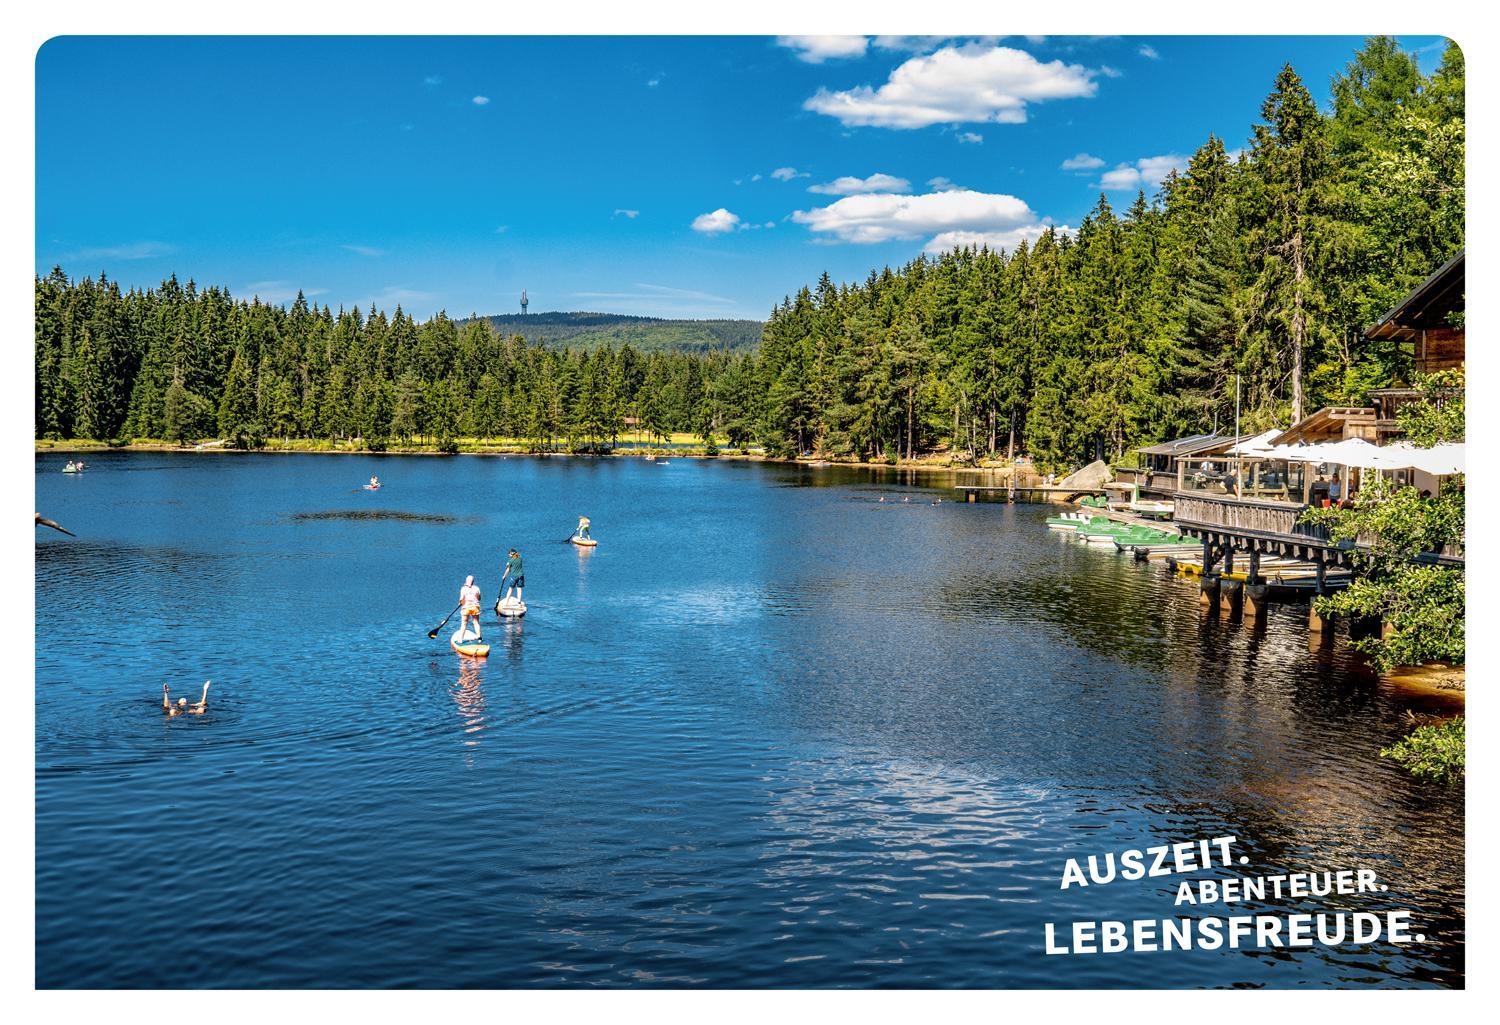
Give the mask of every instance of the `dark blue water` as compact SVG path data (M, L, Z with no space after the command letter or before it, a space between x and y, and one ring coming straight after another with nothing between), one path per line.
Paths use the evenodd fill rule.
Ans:
M94 456L85 475L61 475L59 455L37 457L37 508L80 536L37 528L37 983L43 987L941 986L946 987L1454 986L1463 984L1463 794L1413 783L1376 752L1406 731L1405 710L1424 705L1363 674L1341 649L1308 651L1303 609L1275 608L1266 627L1201 621L1192 584L1049 534L1043 506L953 503L942 478L738 462L115 453ZM1424 945L1047 957L1043 923L1174 916L1172 878L1059 891L1065 858L1227 833L1239 836L1252 873L1370 866L1391 889L1374 897L1237 905L1251 911L1411 908ZM428 637L473 572L492 605L505 546L524 554L530 614L516 624L485 617L488 660L464 661ZM212 677L208 714L168 719L160 712L162 682L192 699ZM560 543L580 514L592 517L597 551ZM449 521L304 517L341 511L424 514ZM389 485L377 494L357 489L374 472Z

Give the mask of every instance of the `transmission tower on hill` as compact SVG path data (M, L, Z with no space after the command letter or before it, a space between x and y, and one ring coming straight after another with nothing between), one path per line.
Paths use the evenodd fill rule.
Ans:
M520 303L521 311L523 316L527 313L528 305L528 299L526 291L523 289L520 299Z

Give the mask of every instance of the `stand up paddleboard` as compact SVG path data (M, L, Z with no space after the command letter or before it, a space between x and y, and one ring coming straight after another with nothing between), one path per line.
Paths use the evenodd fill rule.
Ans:
M383 485L371 485L367 484L363 486L363 490L379 490Z
M597 546L597 541L590 538L580 538L575 536L569 539L571 543L579 547L590 548Z
M453 634L450 640L450 645L456 653L465 656L479 658L486 657L490 651L490 645L476 641L465 636L465 631L461 629Z
M496 613L503 617L517 617L525 615L527 607L523 601L512 598L505 601L497 601L495 608Z

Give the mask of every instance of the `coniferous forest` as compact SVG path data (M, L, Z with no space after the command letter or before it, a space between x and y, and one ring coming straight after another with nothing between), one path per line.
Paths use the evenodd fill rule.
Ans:
M1326 404L1363 404L1365 391L1406 378L1408 354L1393 344L1364 341L1362 331L1464 245L1464 73L1462 52L1451 43L1431 77L1388 36L1369 39L1320 100L1288 65L1276 77L1246 140L1237 145L1211 136L1160 189L1117 210L1104 195L1073 231L1051 230L1009 252L967 247L872 272L862 283L836 284L826 275L774 307L755 351L644 352L625 346L560 348L498 332L487 318L458 323L441 313L421 324L402 311L328 310L299 297L289 308L235 300L225 289L167 280L155 289L125 291L104 276L71 280L59 269L36 280L35 431L38 438L225 440L250 447L270 438L356 439L373 449L418 440L448 448L460 437L521 439L538 449L599 447L623 433L628 416L648 435L687 432L783 455L814 451L836 458L891 460L945 450L961 459L1028 454L1042 468L1063 469L1159 439L1232 426L1238 379L1244 429L1286 424Z

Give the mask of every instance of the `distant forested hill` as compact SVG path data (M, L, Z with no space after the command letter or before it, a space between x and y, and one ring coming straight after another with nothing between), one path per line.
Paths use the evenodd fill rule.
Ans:
M588 349L629 345L641 352L672 351L701 353L715 350L746 351L755 348L760 342L763 323L752 320L678 320L589 312L545 312L525 315L511 314L482 317L504 336L518 334L530 341L553 347Z

